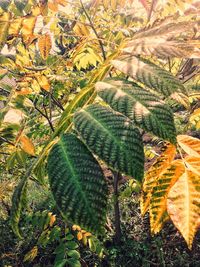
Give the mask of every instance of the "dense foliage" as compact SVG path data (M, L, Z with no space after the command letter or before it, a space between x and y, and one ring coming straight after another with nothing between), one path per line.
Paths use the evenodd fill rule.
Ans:
M0 103L2 111L0 118L0 172L0 226L2 230L1 239L8 244L2 246L1 260L3 265L22 266L130 266L130 258L135 260L138 266L151 266L151 258L134 236L135 243L127 237L130 230L128 223L136 220L129 210L133 202L140 206L140 224L145 224L142 218L148 212L148 224L143 235L149 236L148 228L156 243L158 234L164 228L168 237L165 226L172 222L191 250L195 236L199 227L200 213L200 98L199 67L200 50L199 19L200 5L199 1L186 0L182 1L136 0L123 1L113 0L72 1L58 0L28 0L20 1L5 0L0 2ZM158 266L165 266L165 260L159 251Z

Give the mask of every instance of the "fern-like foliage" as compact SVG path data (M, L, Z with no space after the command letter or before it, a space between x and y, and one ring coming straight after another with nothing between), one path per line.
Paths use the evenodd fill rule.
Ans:
M61 136L59 142L53 146L48 157L48 162L47 167L50 185L54 197L58 207L61 212L63 217L75 224L77 224L90 231L97 233L101 232L104 225L106 212L107 198L107 188L103 173L97 161L96 160L84 144L73 134L66 134Z
M131 56L123 60L113 60L111 61L114 67L117 69L130 76L137 81L138 81L149 87L154 89L158 92L167 97L171 95L173 92L182 91L184 92L185 90L184 86L182 85L180 81L169 72L150 62L144 59L135 57L136 56Z
M185 42L181 41L173 40L167 40L164 38L160 36L154 37L156 36L152 36L150 37L146 37L137 39L133 39L132 41L128 43L126 48L123 49L124 52L134 55L141 55L146 56L155 55L161 58L169 58L177 57L181 58L186 57L199 57L199 49L195 46L197 46L197 43L193 40Z
M122 113L131 119L138 126L145 130L173 143L177 142L176 141L176 132L173 119L173 114L170 108L163 101L158 98L158 96L134 83L128 82L124 80L113 80L109 79L105 82L99 82L95 85L99 96L113 108L113 109Z
M123 115L112 110L112 109L95 104L81 110L75 114L74 119L75 127L81 136L84 141L91 150L91 151L97 155L109 165L112 168L126 174L131 176L140 181L141 181L143 177L144 165L144 156L142 140L139 131L128 118L124 117Z

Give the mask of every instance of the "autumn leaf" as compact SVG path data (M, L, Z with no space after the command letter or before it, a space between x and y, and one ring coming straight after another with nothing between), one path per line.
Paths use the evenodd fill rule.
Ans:
M170 217L174 224L181 233L187 243L189 248L191 250L194 237L199 226L200 220L200 208L199 210L200 202L200 176L187 169L186 169L182 176L178 180L171 189L168 195L167 203L167 207L168 213Z
M36 257L38 253L38 248L39 247L35 246L26 254L25 253L24 260L22 261L27 262L32 262Z
M22 150L23 150L28 154L34 156L35 156L35 148L31 140L25 135L21 135L19 139L19 141L21 145Z
M38 45L40 52L41 55L44 60L46 60L50 52L52 46L51 39L50 35L48 34L44 34L46 35L41 35L38 39Z
M22 23L21 33L23 38L23 40L26 44L30 44L30 39L33 39L33 35L35 37L33 34L36 21L36 17L28 15L28 16L25 17Z
M164 222L168 220L170 218L169 217L167 213L167 197L169 192L171 188L176 182L183 173L185 170L183 162L180 160L174 160L170 165L158 178L156 181L156 184L153 189L152 196L150 202L150 221L151 231L153 234L157 234L162 229Z
M0 49L3 48L4 45L6 41L8 33L8 31L10 23L11 14L9 13L4 12L3 15L0 16Z
M80 36L88 36L90 32L89 31L89 30L84 24L80 23L76 23L73 29L76 34Z
M147 211L149 207L150 202L154 186L156 186L157 179L161 176L164 171L169 167L175 155L176 149L174 145L170 144L168 144L164 152L159 156L155 162L149 169L145 175L145 179L143 183L143 189L141 201L141 212L143 216Z
M21 90L17 90L16 93L18 95L25 95L32 94L33 91L32 90L30 87L23 87L21 88L19 89Z
M46 76L44 75L38 75L40 76L37 75L36 77L37 81L41 88L45 90L45 91L49 91L50 89L50 85L48 80Z
M200 158L198 157L197 157L188 156L184 158L185 163L188 169L200 176Z
M178 135L177 138L178 143L181 148L189 155L191 156L198 157L200 158L200 139L195 138L188 135Z

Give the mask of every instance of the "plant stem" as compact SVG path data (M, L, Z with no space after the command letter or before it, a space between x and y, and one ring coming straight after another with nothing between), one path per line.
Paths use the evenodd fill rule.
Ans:
M118 184L120 177L121 176L119 172L113 172L114 182L113 186L114 188L114 215L115 233L114 240L116 244L119 244L121 240L121 230L120 213L119 203L118 194Z
M94 33L96 36L98 41L101 48L102 54L104 61L106 60L106 55L103 44L96 30L90 17L88 13L83 4L82 0L80 0L81 5L84 12L90 24L90 26L94 32Z

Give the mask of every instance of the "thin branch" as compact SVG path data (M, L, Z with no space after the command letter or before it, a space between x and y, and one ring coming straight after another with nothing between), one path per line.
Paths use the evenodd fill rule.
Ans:
M114 182L113 186L114 192L114 211L115 221L114 219L115 227L115 235L114 240L117 245L120 243L122 234L121 233L121 223L120 214L119 201L118 197L119 197L118 187L121 176L119 172L115 172L113 171Z
M16 145L12 142L3 137L0 137L0 141L1 139L2 141L14 146Z
M46 118L52 131L54 132L54 128L52 123L47 114L46 110L45 108L45 113L38 108L36 104L38 102L36 101L34 102L33 102L35 109L45 118Z
M80 0L81 5L84 12L90 24L90 26L94 32L94 33L96 36L98 40L99 44L101 48L102 54L104 61L106 60L106 55L102 41L101 41L97 32L89 15L83 4L82 0Z
M157 2L157 0L152 0L150 10L148 16L147 22L150 22L153 11L155 6Z

